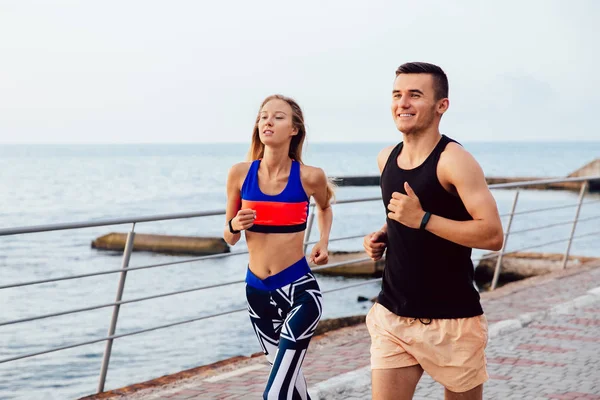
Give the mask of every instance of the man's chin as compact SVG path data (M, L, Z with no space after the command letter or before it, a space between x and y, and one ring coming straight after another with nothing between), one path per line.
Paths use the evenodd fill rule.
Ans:
M397 127L399 131L405 135L411 135L415 133L415 131L414 127Z

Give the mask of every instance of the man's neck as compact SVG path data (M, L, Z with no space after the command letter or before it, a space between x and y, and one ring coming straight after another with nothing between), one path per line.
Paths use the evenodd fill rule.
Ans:
M441 138L440 132L436 129L435 131L423 132L419 134L403 134L403 146L401 154L402 164L409 167L415 167L423 163L425 160L433 150Z

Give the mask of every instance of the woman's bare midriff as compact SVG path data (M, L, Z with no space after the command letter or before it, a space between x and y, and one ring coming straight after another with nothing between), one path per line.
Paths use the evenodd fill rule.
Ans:
M249 252L249 267L253 274L261 279L265 279L282 271L295 263L304 257L303 245L304 237L304 232L276 234L270 233L261 233L246 231L246 239Z

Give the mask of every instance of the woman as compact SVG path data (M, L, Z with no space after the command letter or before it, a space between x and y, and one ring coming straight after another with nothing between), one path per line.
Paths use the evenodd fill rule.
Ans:
M249 252L249 262L246 279L246 294L251 321L261 347L272 367L264 395L264 399L308 399L307 385L300 368L308 346L322 313L322 295L304 255L303 244L310 197L314 197L317 208L320 239L310 253L310 261L318 265L328 263L328 243L332 220L330 202L333 192L323 170L302 164L301 153L306 133L302 111L294 100L280 95L271 95L263 101L255 123L249 155L250 162L237 163L228 173L226 221L224 239L231 245L237 243L244 230Z

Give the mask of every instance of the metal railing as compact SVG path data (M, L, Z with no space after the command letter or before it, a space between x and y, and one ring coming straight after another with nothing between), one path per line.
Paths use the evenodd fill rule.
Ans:
M200 261L247 254L248 250L192 258L185 260L134 267L128 267L135 237L135 227L137 223L224 215L224 210L204 212L172 214L99 220L88 222L79 222L0 229L0 236L4 236L125 224L131 224L131 229L128 233L122 257L121 268L31 281L13 283L1 285L0 289L13 288L74 279L78 279L109 274L120 274L114 302L12 320L0 323L0 327L65 315L85 312L102 308L113 307L107 336L103 337L3 359L0 359L0 364L100 342L106 342L97 388L98 393L104 390L114 339L130 336L239 312L246 311L246 307L193 318L120 334L115 334L121 305L241 283L243 280L231 281L126 300L122 300L127 273L146 269L185 264ZM473 262L497 257L491 288L493 291L497 286L504 256L526 250L567 242L562 262L562 268L566 267L573 240L596 235L600 235L599 231L579 235L575 235L577 224L581 222L600 219L600 215L579 219L580 211L583 204L600 203L600 200L583 202L590 181L600 181L600 176L542 180L490 185L490 189L517 189L533 185L569 182L582 182L578 202L574 204L516 211L520 191L516 190L510 213L500 215L508 218L504 235L504 243L501 250L476 258ZM510 231L514 216L567 208L576 207L574 220L555 223L514 231ZM570 235L564 238L521 248L506 252L508 239L512 235L555 227L562 225L571 225ZM370 257L366 257L312 268L314 272L326 269L369 261ZM314 219L314 204L311 205L304 242L305 254L309 244L317 243L309 241ZM325 291L322 293L329 293L378 282L382 278L375 278ZM374 201L380 201L382 197L371 197L338 201L336 205ZM360 238L369 232L330 239L330 242Z

